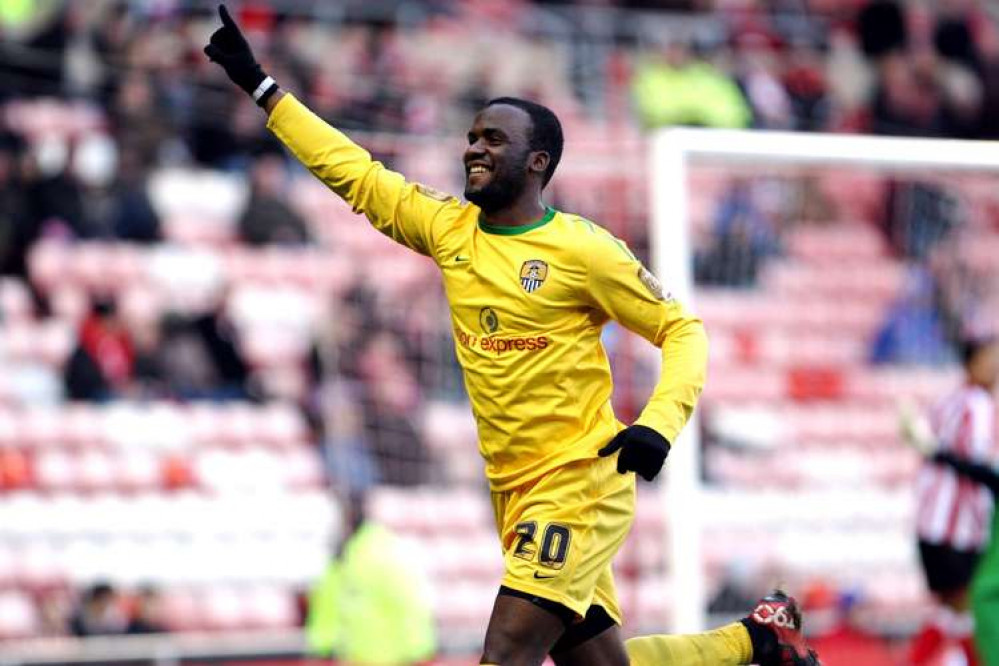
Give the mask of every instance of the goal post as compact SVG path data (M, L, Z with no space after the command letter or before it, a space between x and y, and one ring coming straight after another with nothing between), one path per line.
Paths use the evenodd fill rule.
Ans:
M674 294L698 312L694 301L689 176L694 165L729 164L742 168L762 166L861 167L868 170L886 170L908 172L999 172L999 142L896 138L833 134L809 134L785 132L675 128L660 130L651 137L649 191L651 215L650 243L653 267ZM668 520L666 552L671 556L671 630L690 633L706 629L707 588L703 569L701 517L695 507L701 507L701 452L697 422L687 425L668 462L668 479L661 496Z

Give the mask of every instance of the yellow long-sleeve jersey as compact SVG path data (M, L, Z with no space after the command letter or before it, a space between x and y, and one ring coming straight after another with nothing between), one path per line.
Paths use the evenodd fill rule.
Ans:
M663 369L660 381L637 423L651 427L672 442L691 414L705 380L707 342L702 324L667 294L620 240L586 219L550 209L542 219L519 227L495 227L482 222L478 207L411 182L372 159L367 152L319 118L291 95L285 95L272 111L267 125L309 170L390 238L433 259L441 270L449 304L456 347L478 429L480 445L492 491L514 488L569 462L592 458L622 427L611 408L612 380L608 360L599 338L603 326L611 317L662 349Z

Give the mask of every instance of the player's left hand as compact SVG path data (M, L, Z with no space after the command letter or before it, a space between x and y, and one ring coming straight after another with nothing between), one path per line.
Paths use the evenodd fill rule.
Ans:
M597 453L602 457L609 456L620 450L617 462L617 471L622 474L632 471L640 475L647 481L652 481L661 470L671 448L669 441L653 429L642 425L632 425L619 432L611 441Z
M211 61L220 65L231 80L253 98L258 105L263 106L266 97L265 92L272 86L276 87L276 83L266 74L255 58L250 45L223 3L218 9L222 26L211 35L209 44L203 50Z

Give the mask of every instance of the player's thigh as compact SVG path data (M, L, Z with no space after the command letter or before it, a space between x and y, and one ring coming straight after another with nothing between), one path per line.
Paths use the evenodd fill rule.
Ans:
M480 663L504 666L539 666L565 630L568 610L546 600L529 598L525 595L518 596L501 591L496 599L487 629L482 659Z
M602 664L627 666L628 661L617 620L603 606L595 604L589 608L584 619L571 623L549 653L557 665L582 666L589 664Z
M619 626L612 625L598 634L575 646L559 652L553 652L552 658L557 666L629 666L629 660Z

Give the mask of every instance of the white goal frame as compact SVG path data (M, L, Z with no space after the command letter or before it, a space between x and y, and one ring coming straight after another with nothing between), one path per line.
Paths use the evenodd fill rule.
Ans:
M874 137L855 135L675 128L662 130L652 135L650 157L651 259L654 269L672 293L689 305L693 303L692 251L689 232L688 177L691 165L710 162L740 165L841 166L848 165L896 170L999 171L999 142ZM706 591L704 581L700 521L695 507L700 506L700 450L697 424L694 420L684 430L668 462L668 481L663 492L663 510L668 512L667 548L672 564L670 602L672 631L695 632L705 629Z

